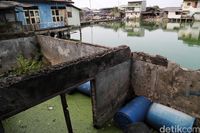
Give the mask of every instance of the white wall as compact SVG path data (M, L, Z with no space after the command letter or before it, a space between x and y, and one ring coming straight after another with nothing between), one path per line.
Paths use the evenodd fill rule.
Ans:
M194 17L194 19L200 21L200 14L195 14Z
M198 1L197 8L200 8L200 1Z
M128 4L128 7L131 8L129 7L134 7L134 9L131 9L133 10L127 8L126 9L125 15L125 19L129 18L130 19L140 18L141 16L141 12L146 10L146 0L144 0L140 3L139 1L138 3L136 2L133 4Z
M80 11L77 9L73 7L66 7L66 8L68 12L72 12L72 17L68 17L68 25L79 26L80 26Z
M185 11L189 11L192 6L188 6L187 4L192 2L188 1L184 1L182 5L182 10Z
M176 15L176 12L169 11L168 14L168 18L171 19L177 19L181 18L181 15Z
M182 10L184 11L188 11L188 16L193 16L194 14L194 19L196 20L200 20L200 14L199 16L200 12L200 1L198 1L197 8L193 8L192 5L192 4L189 6L186 4L191 3L195 3L191 1L185 1L184 3L183 1Z
M140 12L126 12L125 17L126 18L133 19L138 18L142 15L141 14Z

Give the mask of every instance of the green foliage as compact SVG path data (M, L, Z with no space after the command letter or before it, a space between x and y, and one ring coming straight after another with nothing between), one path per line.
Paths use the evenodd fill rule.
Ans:
M182 40L183 40L184 43L188 44L188 46L200 46L200 40L189 38L178 38Z
M26 74L28 73L37 71L41 69L42 67L43 66L41 61L39 61L32 59L26 59L23 55L19 55L17 58L17 68L16 68L11 72L14 74L19 75Z
M154 9L159 9L161 8L157 5L153 6Z

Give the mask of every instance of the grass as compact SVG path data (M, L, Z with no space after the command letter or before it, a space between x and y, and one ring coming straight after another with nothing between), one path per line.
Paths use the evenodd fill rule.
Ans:
M19 55L17 58L17 67L10 72L13 74L19 75L26 74L32 72L34 72L40 70L42 67L43 66L41 61L38 61L34 59L28 59L23 56L24 55Z

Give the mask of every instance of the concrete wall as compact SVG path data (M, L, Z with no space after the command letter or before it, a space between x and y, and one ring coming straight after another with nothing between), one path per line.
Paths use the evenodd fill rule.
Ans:
M35 58L33 57L37 56L38 50L37 42L35 37L29 37L25 38L22 38L6 40L0 41L0 73L5 72L12 69L16 67L17 63L17 58L20 54L27 58Z
M124 62L111 68L109 68L95 76L95 82L94 89L92 95L95 100L93 103L93 109L94 125L97 127L102 127L105 122L109 121L114 115L127 101L128 100L133 97L133 91L130 87L130 78L131 64L131 60Z
M80 26L80 11L77 9L73 7L66 7L66 9L68 12L72 12L72 17L68 17L68 25L79 26Z
M169 106L178 110L186 113L198 118L199 120L200 116L200 112L199 114L200 106L200 97L196 95L199 94L200 90L200 71L196 71L186 70L182 68L176 64L171 62L164 58L159 56L154 57L146 54L140 53L134 53L133 56L132 75L132 85L134 89L136 95L140 95L145 96L151 99L156 102Z
M129 60L131 55L130 48L126 46L122 46L116 48L107 50L97 54L94 54L88 57L83 58L55 66L46 68L32 74L20 76L12 76L4 78L0 78L0 106L1 104L0 113L0 120L7 118L36 105L69 90L71 88L76 87L85 82L89 80L94 79L97 74L103 72L103 71L111 68ZM96 95L100 96L101 88L99 88ZM118 72L115 69L116 73L113 75L119 76ZM112 71L110 69L109 75L111 76ZM119 97L115 97L112 102L113 102ZM118 82L120 77L113 78L118 80ZM128 70L120 70L125 72ZM107 110L111 110L108 107ZM123 74L123 72L119 72ZM93 101L95 101L95 97Z
M92 55L103 51L108 50L108 48L103 47L99 47L92 45L82 44L77 42L64 40L60 39L56 39L51 37L45 36L38 36L37 38L41 48L41 51L44 57L53 65L59 64L65 62L71 61L80 58Z
M128 6L135 7L135 10L133 11L138 12L145 11L146 9L146 0L140 0L142 1L134 2L135 1L131 2L132 1L128 2Z

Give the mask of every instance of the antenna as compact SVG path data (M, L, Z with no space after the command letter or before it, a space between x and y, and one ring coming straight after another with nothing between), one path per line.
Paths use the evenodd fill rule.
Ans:
M119 0L118 1L118 8L119 6Z
M91 0L89 0L90 6L90 10L91 8L92 4L91 6Z

